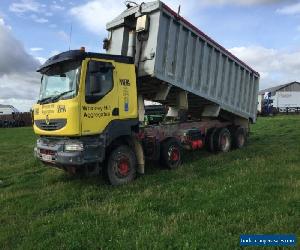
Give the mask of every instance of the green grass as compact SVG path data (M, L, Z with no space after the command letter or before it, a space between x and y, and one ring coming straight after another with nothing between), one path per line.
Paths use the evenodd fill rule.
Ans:
M0 249L185 249L239 249L239 234L269 234L292 233L300 237L300 116L278 116L271 118L260 118L252 128L252 133L247 147L224 154L215 155L204 152L195 152L188 155L183 166L175 171L162 170L155 166L148 166L146 174L127 186L115 187L108 186L101 178L78 179L70 177L59 170L46 168L33 158L33 147L36 140L31 128L0 129L0 216Z

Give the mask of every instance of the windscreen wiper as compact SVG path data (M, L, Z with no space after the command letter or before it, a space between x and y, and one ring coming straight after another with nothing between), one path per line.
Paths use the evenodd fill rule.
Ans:
M45 103L47 101L52 99L54 97L52 96L48 97L47 97L37 101L39 102L37 103L41 104Z
M68 90L70 91L66 91L61 93L56 96L52 97L52 101L55 101L59 99L63 96L74 91L75 90Z
M67 94L74 91L75 90L68 90L70 91L66 91L61 93L56 96L53 96L47 97L38 101L39 104L42 104L48 101L49 101L53 102L57 100L66 94Z

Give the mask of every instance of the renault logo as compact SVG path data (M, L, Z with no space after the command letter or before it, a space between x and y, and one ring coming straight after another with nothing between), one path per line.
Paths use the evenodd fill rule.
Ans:
M50 122L49 116L47 114L46 117L45 121L48 126Z

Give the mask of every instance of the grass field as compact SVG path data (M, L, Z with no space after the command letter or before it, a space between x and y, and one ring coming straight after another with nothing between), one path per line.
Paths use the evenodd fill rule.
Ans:
M35 138L31 128L0 129L0 249L239 249L239 234L270 234L291 233L297 235L299 248L300 224L300 116L279 116L271 118L260 118L256 125L252 126L252 133L247 147L225 154L213 155L206 152L195 152L188 155L182 167L174 171L162 170L155 166L148 166L145 175L138 178L134 183L120 187L107 186L102 179L97 177L83 179L73 178L58 170L45 168L33 158L33 149Z

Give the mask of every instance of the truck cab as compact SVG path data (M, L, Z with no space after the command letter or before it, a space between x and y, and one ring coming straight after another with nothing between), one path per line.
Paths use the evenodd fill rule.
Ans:
M34 107L34 131L39 136L35 150L35 155L47 164L51 164L75 173L78 166L93 164L104 160L107 148L116 138L132 135L133 131L137 131L138 119L135 66L130 57L109 55L96 53L88 53L83 50L76 50L62 53L51 58L37 70L41 73L41 88L38 102Z

